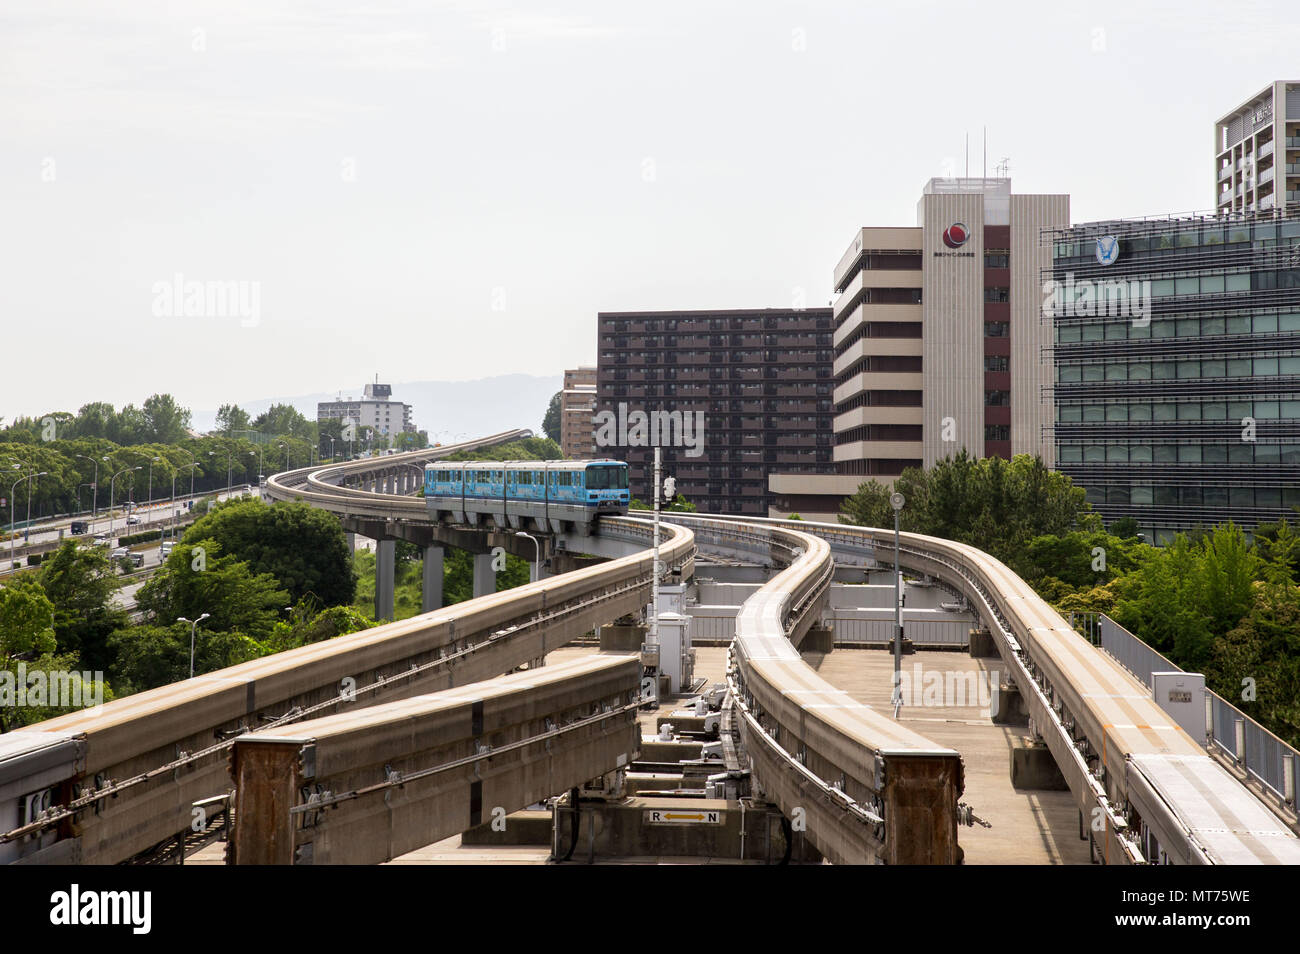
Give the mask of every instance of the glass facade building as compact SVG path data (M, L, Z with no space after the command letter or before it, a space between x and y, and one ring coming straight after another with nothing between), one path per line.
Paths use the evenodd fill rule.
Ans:
M1122 517L1135 517L1149 540L1166 544L1177 531L1231 521L1249 531L1259 523L1296 515L1300 500L1300 209L1216 216L1099 222L1043 232L1053 261L1044 276L1044 318L1054 326L1053 437L1058 468L1087 490L1087 499L1109 522Z

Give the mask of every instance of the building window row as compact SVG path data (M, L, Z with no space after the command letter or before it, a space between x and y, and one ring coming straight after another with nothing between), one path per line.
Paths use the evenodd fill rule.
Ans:
M1288 509L1300 505L1300 487L1289 488L1263 487L1248 485L1225 487L1200 486L1188 487L1165 484L1098 484L1087 487L1086 499L1093 504L1117 506L1178 506L1217 507L1239 509Z
M1109 381L1181 380L1208 378L1241 378L1286 377L1300 375L1300 354L1284 355L1274 356L1179 360L1173 358L1149 361L1075 364L1058 364L1056 379L1060 384Z
M1009 322L1001 321L984 321L984 337L1009 337Z
M1300 313L1261 313L1253 315L1235 315L1211 314L1202 316L1155 318L1141 325L1135 325L1131 317L1108 323L1072 324L1058 322L1055 327L1057 344L1111 340L1209 337L1226 335L1271 334L1300 331Z
M1209 222L1197 227L1173 228L1154 233L1120 236L1121 250L1125 256L1146 252L1156 252L1202 246L1210 247L1258 242L1275 242L1281 239L1300 238L1300 221L1268 221L1255 223L1243 222L1225 225L1221 223ZM1054 243L1054 259L1074 258L1092 260L1095 254L1096 236L1076 241L1059 241Z
M1238 442L1213 444L1061 444L1058 448L1058 462L1062 464L1077 463L1124 463L1265 464L1300 464L1300 444L1271 444L1256 442Z
M1270 420L1300 420L1300 399L1282 400L1212 401L1187 401L1175 403L1117 403L1082 405L1060 404L1057 408L1057 421L1063 423L1141 422L1154 421L1226 421L1239 422L1245 419Z

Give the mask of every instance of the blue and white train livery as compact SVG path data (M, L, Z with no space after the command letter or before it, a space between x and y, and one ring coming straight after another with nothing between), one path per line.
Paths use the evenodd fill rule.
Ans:
M569 529L586 529L601 514L626 514L629 506L628 468L625 462L610 460L585 461L434 461L425 466L424 481L426 504L432 520L456 524L480 525L559 532Z

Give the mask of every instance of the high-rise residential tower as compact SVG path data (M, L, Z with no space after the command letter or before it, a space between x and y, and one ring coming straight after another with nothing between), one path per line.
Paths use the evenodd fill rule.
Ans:
M1300 202L1300 81L1275 81L1215 122L1215 176L1216 210L1220 212L1264 211Z

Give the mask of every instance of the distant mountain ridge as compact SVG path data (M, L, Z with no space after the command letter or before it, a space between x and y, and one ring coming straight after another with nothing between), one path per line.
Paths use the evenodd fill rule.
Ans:
M562 388L563 375L542 376L510 374L462 382L436 381L392 382L392 399L411 404L413 420L418 429L428 430L431 442L440 440L438 432L452 431L445 438L462 433L474 437L525 426L541 436L541 423L552 395ZM240 401L235 402L255 418L273 404L290 404L310 420L315 420L318 402L362 397L363 385L337 391ZM203 433L215 429L217 408L192 410L192 428Z

